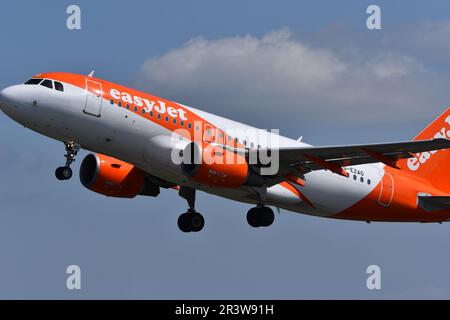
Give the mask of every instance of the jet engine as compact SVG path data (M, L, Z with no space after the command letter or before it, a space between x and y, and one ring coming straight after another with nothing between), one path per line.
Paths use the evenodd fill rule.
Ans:
M83 160L80 169L80 181L86 188L97 193L111 197L126 198L133 198L139 195L143 195L156 197L159 193L159 186L152 183L145 178L144 172L140 169L128 163L111 157L100 154L88 154Z
M248 183L250 179L253 175L250 169L247 161L244 155L228 150L220 146L209 144L204 145L202 150L198 144L192 142L186 146L183 152L183 161L181 165L181 169L184 175L199 183L215 187L232 188L236 188Z

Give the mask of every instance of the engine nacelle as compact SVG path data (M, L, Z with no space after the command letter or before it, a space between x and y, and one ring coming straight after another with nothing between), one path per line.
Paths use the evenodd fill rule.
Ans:
M90 190L106 196L124 198L133 198L138 195L158 196L159 192L159 187L146 181L143 171L128 163L111 157L99 154L89 154L83 159L80 169L80 180L83 185Z
M197 182L207 185L215 187L232 188L236 188L241 186L247 182L249 177L249 166L247 160L243 155L235 153L226 149L208 144L201 149L196 143L189 143L183 151L183 160L181 167L183 174Z

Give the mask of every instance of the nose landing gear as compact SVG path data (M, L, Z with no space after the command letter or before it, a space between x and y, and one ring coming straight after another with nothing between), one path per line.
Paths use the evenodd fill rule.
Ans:
M66 159L66 163L64 167L58 167L55 171L55 175L58 180L68 180L72 177L73 173L71 168L70 167L71 164L75 161L75 157L80 149L79 145L73 142L65 142L65 147L66 153L64 156Z

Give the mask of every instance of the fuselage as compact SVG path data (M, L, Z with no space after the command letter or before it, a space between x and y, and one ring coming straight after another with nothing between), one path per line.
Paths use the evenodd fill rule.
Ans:
M93 77L66 73L38 74L35 78L51 80L52 86L25 84L16 85L3 90L1 94L0 105L4 113L22 125L41 134L60 141L75 141L85 149L125 161L158 178L182 186L188 186L219 196L242 202L255 204L258 200L251 186L243 185L237 188L223 188L196 182L182 174L180 167L170 159L176 144L186 145L191 138L181 135L177 143L173 138L178 129L182 129L194 136L198 130L204 134L208 129L229 139L242 148L265 148L268 142L252 139L246 132L258 132L266 134L267 130L262 130L165 99ZM444 195L443 191L408 172L396 170L381 163L345 167L350 177L338 175L327 170L319 170L306 173L304 177L305 185L299 186L283 181L268 188L266 204L296 212L325 217L369 221L400 221L433 222L447 221L450 217L450 211L424 212L417 204L417 194L422 193L433 195ZM270 137L277 140L281 147L300 147L309 145L271 132ZM56 90L57 83L62 84L63 90Z

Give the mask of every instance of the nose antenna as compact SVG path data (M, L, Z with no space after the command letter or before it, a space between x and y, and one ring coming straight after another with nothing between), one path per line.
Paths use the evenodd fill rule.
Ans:
M95 72L95 70L92 70L88 75L88 77L93 77Z

